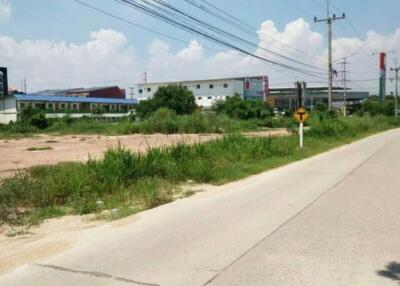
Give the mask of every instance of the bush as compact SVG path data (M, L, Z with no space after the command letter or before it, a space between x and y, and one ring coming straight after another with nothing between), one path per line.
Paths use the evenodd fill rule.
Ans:
M48 127L49 125L48 121L46 117L45 113L42 112L34 114L29 120L29 123L30 125L35 127L39 129L44 129Z
M264 119L272 116L273 112L272 108L267 103L260 100L243 100L240 96L236 95L235 96L228 98L224 101L219 101L213 106L213 110L218 113L222 113L227 115L232 118L237 119L245 120L254 119Z

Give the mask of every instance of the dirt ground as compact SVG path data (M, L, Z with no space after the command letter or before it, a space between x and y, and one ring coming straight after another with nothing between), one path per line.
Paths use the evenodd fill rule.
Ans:
M186 143L205 142L224 136L217 134L195 135L167 135L155 134L153 135L135 135L111 137L107 136L56 136L42 135L31 138L26 138L18 140L0 140L0 177L12 175L18 170L37 165L55 164L60 162L75 161L86 161L89 157L100 158L106 149L120 144L136 152L144 152L150 148L173 145L179 143ZM67 250L75 245L83 231L105 227L112 229L122 226L140 218L140 214L112 222L95 220L94 215L78 216L68 216L60 218L47 220L42 224L29 229L19 228L14 229L4 226L0 226L0 275L5 273L19 266L45 258ZM284 136L288 134L285 129L277 129L268 131L245 133L244 136ZM220 187L205 185L203 186L195 186L194 192L215 191ZM29 148L47 148L51 150L28 151Z
M62 162L79 161L84 162L90 158L100 158L107 148L121 145L135 152L144 152L150 148L173 145L179 143L184 143L191 144L197 142L206 142L223 136L219 134L181 134L167 135L159 134L147 135L135 134L137 135L117 136L102 136L90 135L62 136L40 135L35 137L16 140L0 140L0 156L1 160L0 169L0 177L8 176L22 169L38 165L45 165L54 164ZM266 131L245 133L246 136L278 136L287 135L286 129L276 129ZM30 148L48 149L46 150L29 151Z
M28 228L20 226L12 228L9 226L0 226L0 276L20 266L53 256L68 250L76 246L82 236L86 235L90 235L90 231L97 231L104 228L110 231L134 222L141 218L141 213L140 213L121 219L113 221L99 220L94 214L79 216L66 216L53 219L49 219L39 225ZM198 196L206 196L212 193L223 191L223 187L203 184L205 185L192 185L184 186L185 189L193 191Z

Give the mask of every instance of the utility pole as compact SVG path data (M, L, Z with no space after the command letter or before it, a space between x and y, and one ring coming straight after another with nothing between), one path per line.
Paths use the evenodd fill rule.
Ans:
M343 89L344 107L344 116L348 115L347 114L347 63L348 65L346 57L345 59L344 57L343 62Z
M399 76L398 78L399 69L400 69L397 64L397 58L395 61L395 68L391 68L391 71L395 71L395 117L398 118L398 82Z
M342 84L343 82L343 113L345 117L347 114L347 73L348 73L347 69L347 65L349 64L347 61L347 57L344 57L342 62L338 63L342 65L343 69L341 72L343 75L343 79Z
M24 83L24 93L27 94L27 82L25 77L23 81Z
M323 19L319 19L315 16L314 21L315 23L320 22L326 22L328 26L328 107L330 111L332 109L332 105L333 83L333 75L332 54L332 24L337 20L345 19L346 17L345 13L343 13L341 17L337 17L334 13L332 17L330 14L330 4L329 0L327 0L327 18Z

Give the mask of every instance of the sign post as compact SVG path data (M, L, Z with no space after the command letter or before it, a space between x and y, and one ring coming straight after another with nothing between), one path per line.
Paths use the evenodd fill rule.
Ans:
M304 123L308 118L309 115L303 107L301 107L296 111L294 115L294 119L300 124L299 129L300 144L300 148L303 148L304 146Z
M302 123L300 123L299 133L300 139L300 148L303 148L304 146L304 124Z

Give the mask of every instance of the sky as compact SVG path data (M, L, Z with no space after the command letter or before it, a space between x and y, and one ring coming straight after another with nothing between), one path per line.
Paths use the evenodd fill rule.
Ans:
M26 78L29 92L47 89L117 85L127 89L135 84L143 82L143 73L147 72L149 82L254 75L269 75L272 87L291 86L295 80L307 81L311 85L326 85L327 33L327 24L314 22L314 17L323 18L327 16L325 0L207 0L255 29L254 33L246 32L209 15L184 0L166 0L171 4L207 22L256 44L250 51L260 57L313 71L311 75L270 64L221 46L178 29L112 0L79 0L136 24L180 40L147 31L84 6L73 0L0 0L0 66L8 66L10 86L20 89L22 80ZM331 13L346 13L346 19L336 21L333 27L333 57L338 75L335 79L335 85L342 85L340 58L348 57L348 87L377 93L378 56L371 53L383 51L395 51L400 59L400 22L398 18L400 0L331 0ZM396 55L388 54L388 67L394 66ZM300 65L282 58L282 54L298 61ZM393 91L394 83L388 80L388 92ZM394 76L388 70L388 77Z

